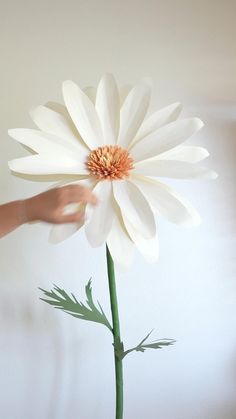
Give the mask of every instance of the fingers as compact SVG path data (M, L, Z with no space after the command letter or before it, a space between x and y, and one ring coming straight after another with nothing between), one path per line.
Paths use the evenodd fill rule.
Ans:
M97 199L90 189L79 185L64 185L66 186L51 189L47 191L29 199L28 202L27 209L28 221L38 220L56 224L65 223L84 223L84 209L86 204L97 205ZM64 213L65 207L72 205L70 204L75 204L75 211Z
M66 185L66 186L59 188L58 187L58 192L60 195L60 199L62 207L63 206L67 204L74 203L88 203L92 205L96 205L97 204L97 200L96 196L92 193L90 189L80 185Z
M90 189L79 185L67 185L58 189L60 189L60 194L61 208L65 209L65 205L66 206L73 203L80 203L80 210L70 214L64 215L56 222L63 223L75 223L84 224L84 209L86 204L88 203L92 205L97 205L97 200L96 196L92 193Z

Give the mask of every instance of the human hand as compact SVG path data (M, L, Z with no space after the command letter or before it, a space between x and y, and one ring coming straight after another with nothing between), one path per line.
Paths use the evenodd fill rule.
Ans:
M64 207L72 203L83 204L88 204L97 205L97 199L93 193L87 187L76 185L66 185L66 186L55 188L42 193L33 197L29 198L24 201L25 205L26 221L43 221L56 224L81 222L84 218L84 205L82 209L72 214L64 215Z

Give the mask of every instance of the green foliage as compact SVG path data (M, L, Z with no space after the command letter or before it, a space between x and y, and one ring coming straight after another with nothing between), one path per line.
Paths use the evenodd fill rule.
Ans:
M98 308L94 303L92 293L91 278L85 288L87 306L83 303L77 300L74 294L69 295L61 288L55 285L53 289L49 291L39 288L47 298L39 298L43 301L59 309L72 316L80 319L99 323L105 325L113 334L113 329L104 312L99 302L97 302ZM123 342L121 341L119 337L114 337L114 341L113 345L115 350L116 357L121 361L125 356L134 351L143 352L148 349L160 349L166 346L172 345L176 342L172 339L155 340L151 342L146 342L152 332L152 330L138 345L125 351Z
M147 349L161 349L165 346L169 346L174 344L176 340L170 339L168 339L156 340L149 343L145 343L148 338L152 332L152 330L138 345L132 348L125 351L123 342L118 338L115 339L114 343L115 351L117 358L121 360L128 354L134 351L140 352L144 352Z
M96 307L93 300L91 282L91 278L85 288L87 300L86 299L87 306L81 302L77 300L73 293L71 294L72 298L61 288L55 285L53 289L49 291L39 288L44 294L48 298L39 298L43 301L77 318L102 324L105 325L113 334L113 330L99 302L98 302L98 307Z

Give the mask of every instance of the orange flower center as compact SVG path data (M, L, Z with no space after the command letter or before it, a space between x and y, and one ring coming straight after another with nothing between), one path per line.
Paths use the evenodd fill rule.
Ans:
M133 160L129 155L128 151L116 145L110 145L101 147L100 147L92 151L88 157L86 164L87 168L89 169L90 173L99 179L109 179L113 180L118 179L123 179L129 176L129 171L134 168L133 164Z

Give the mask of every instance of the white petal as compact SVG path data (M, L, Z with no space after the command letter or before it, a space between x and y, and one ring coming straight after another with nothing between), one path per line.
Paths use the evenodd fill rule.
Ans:
M180 145L168 151L158 155L156 158L159 160L161 159L185 161L191 163L196 163L203 160L209 156L209 153L205 148L197 146L184 146Z
M103 145L103 138L102 134L101 125L96 111L94 105L85 93L73 82L68 80L63 83L63 92L64 100L70 115L82 138L86 143L90 149L94 149L98 147Z
M115 264L122 267L126 269L131 265L133 254L134 246L128 235L126 230L122 219L118 215L116 211L115 212L112 227L110 232L107 238L107 244L113 260Z
M119 145L124 148L128 147L131 142L134 138L145 117L149 104L150 100L150 96L151 92L150 85L146 83L140 83L133 88L129 93L124 102L120 112L120 131L118 141Z
M71 131L77 139L79 139L81 143L84 147L88 147L87 146L81 137L73 121L72 120L70 115L66 107L66 106L56 102L47 102L44 106L58 113L63 116L67 123L70 128Z
M83 223L79 224L80 223L65 223L67 224L54 225L51 229L49 236L49 242L53 244L57 244L67 239L78 231L83 225Z
M89 218L89 220L85 226L85 230L87 238L92 247L97 247L103 244L106 240L111 228L114 215L112 188L111 181L102 181L97 184L93 190L93 193L97 196L98 200L97 206L92 208L92 213L91 210L91 205L87 205L85 213L85 218Z
M127 96L132 88L132 86L130 85L124 85L119 88L120 103L120 107L122 106Z
M134 144L140 140L148 135L154 131L171 122L176 120L179 116L180 113L182 109L182 105L179 103L174 103L162 109L157 111L154 113L144 121L139 130L134 140Z
M198 225L201 223L201 219L198 213L192 205L184 198L172 188L160 182L155 180L142 177L135 177L129 178L142 192L152 207L171 222L188 226Z
M110 74L105 74L102 78L98 86L96 100L96 107L97 113L100 119L103 133L104 140L105 144L116 144L118 134L119 130L119 114L120 110L119 95L116 83L113 76Z
M60 156L56 155L52 156L46 156L34 155L12 160L8 164L10 169L15 172L27 174L41 175L56 174L80 174L78 175L88 174L87 170L83 164L72 159L66 156Z
M96 98L96 91L95 87L91 86L86 86L88 87L83 88L84 93L86 94L93 104L95 104Z
M68 142L67 143L64 139L54 135L40 131L31 129L18 128L16 129L10 129L8 132L10 136L22 144L28 147L34 151L41 154L51 154L53 160L55 155L65 156L78 159L79 161L84 162L90 150L83 149L78 147L78 149L76 148Z
M83 146L87 146L83 139L81 137L79 132L71 118L71 117L66 107L66 106L56 102L47 102L45 106L50 109L56 111L56 112L61 114L66 120L68 125L69 125L71 130L74 134L79 139ZM82 89L83 91L93 104L95 105L96 97L96 88L92 86L88 86Z
M140 233L145 238L150 238L154 236L156 232L156 228L154 216L152 211L147 201L143 195L137 187L133 184L128 181L118 180L120 181L114 181L113 184L114 197L122 213L130 222Z
M137 248L144 257L149 263L153 263L158 261L159 255L159 243L157 234L152 238L147 240L143 238L129 221L126 217L123 217L124 223L127 230L132 240Z
M73 125L74 126L73 122L70 116L66 107L62 104L57 102L50 101L45 104L46 107L56 112L61 114L67 120L67 124L70 120Z
M167 160L149 159L150 160L145 160L135 164L135 167L132 171L132 173L148 176L155 176L172 178L187 179L214 179L218 176L214 171L204 167L195 164L182 161L171 160Z
M52 134L62 139L64 145L84 154L89 151L81 144L79 135L76 137L72 131L67 119L60 113L56 112L45 106L39 106L29 113L31 117L39 129L47 133Z
M135 161L140 161L149 158L155 157L159 154L171 149L177 146L183 142L189 137L199 130L203 126L203 122L197 118L189 118L175 121L168 124L162 127L141 140L138 143L131 147L130 152Z

